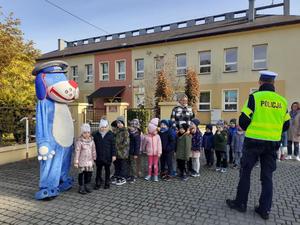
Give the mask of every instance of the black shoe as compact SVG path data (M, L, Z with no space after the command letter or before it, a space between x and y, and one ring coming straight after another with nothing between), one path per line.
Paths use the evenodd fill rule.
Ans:
M110 188L110 184L109 183L105 183L104 188L105 189L109 189Z
M260 215L261 218L265 220L268 220L269 218L269 213L267 212L262 212L259 207L260 206L256 206L255 208L255 212Z
M87 185L84 185L84 188L87 193L91 193L92 192L88 187Z
M234 209L240 212L246 212L246 206L244 205L238 205L235 200L233 200L228 199L226 200L226 204L227 204L229 208Z
M102 183L101 180L96 180L94 188L94 190L98 190L101 186Z
M85 190L84 186L79 186L79 188L78 193L83 194L87 194L86 190Z

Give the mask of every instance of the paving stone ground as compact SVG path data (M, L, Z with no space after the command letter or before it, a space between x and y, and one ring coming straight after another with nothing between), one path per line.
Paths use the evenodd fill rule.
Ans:
M145 224L154 225L165 224L174 225L205 224L233 225L274 224L282 224L291 225L300 224L300 163L295 161L288 161L277 163L278 168L274 175L274 192L272 212L268 221L263 220L255 214L253 208L258 202L260 191L260 185L259 176L260 168L255 168L252 174L252 180L247 213L240 213L228 208L225 203L225 198L231 198L235 195L238 178L238 171L230 168L226 175L201 167L201 176L197 178L191 178L186 182L175 179L171 181L149 182L139 179L136 183L119 186L113 186L108 190L101 189L90 194L83 196L77 193L77 180L72 190L62 194L52 201L37 201L32 198L38 186L38 160L29 160L2 166L0 166L0 224L14 224L18 225L33 224L58 224L62 225L69 224L75 225L80 224ZM71 171L75 178L77 172Z

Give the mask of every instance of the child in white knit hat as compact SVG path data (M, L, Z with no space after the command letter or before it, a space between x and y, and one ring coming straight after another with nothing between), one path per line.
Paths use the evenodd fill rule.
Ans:
M91 130L90 125L85 123L86 124L82 124L81 129L81 134L77 141L76 142L75 154L74 159L74 166L79 169L78 181L79 185L79 193L82 194L90 193L91 192L87 185L90 183L92 175L94 161L96 160L96 153L95 144L91 135Z

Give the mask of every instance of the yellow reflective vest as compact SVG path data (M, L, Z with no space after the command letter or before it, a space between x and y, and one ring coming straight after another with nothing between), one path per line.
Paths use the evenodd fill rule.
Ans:
M247 128L245 134L246 137L255 139L271 141L280 141L284 122L289 120L290 118L288 111L288 105L286 99L275 92L269 91L259 91L252 94L254 96L255 106L254 113L248 106L248 100L245 104L242 111L247 117L251 119L251 123Z

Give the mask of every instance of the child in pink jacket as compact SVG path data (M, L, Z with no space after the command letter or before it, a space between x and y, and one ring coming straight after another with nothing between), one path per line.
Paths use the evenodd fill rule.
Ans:
M154 168L154 179L153 179L156 183L158 180L158 160L160 156L162 153L162 149L161 140L157 130L158 126L159 118L155 118L150 121L150 122L148 126L148 134L144 136L143 146L143 150L145 150L148 156L148 176L145 177L145 180L149 181L151 179L152 173L152 165Z
M90 193L91 191L87 186L90 182L92 175L94 161L96 160L96 153L95 144L91 135L91 129L89 125L90 124L83 124L81 127L81 135L76 142L75 154L74 159L74 167L78 168L79 172L78 177L79 189L78 193L83 194Z

